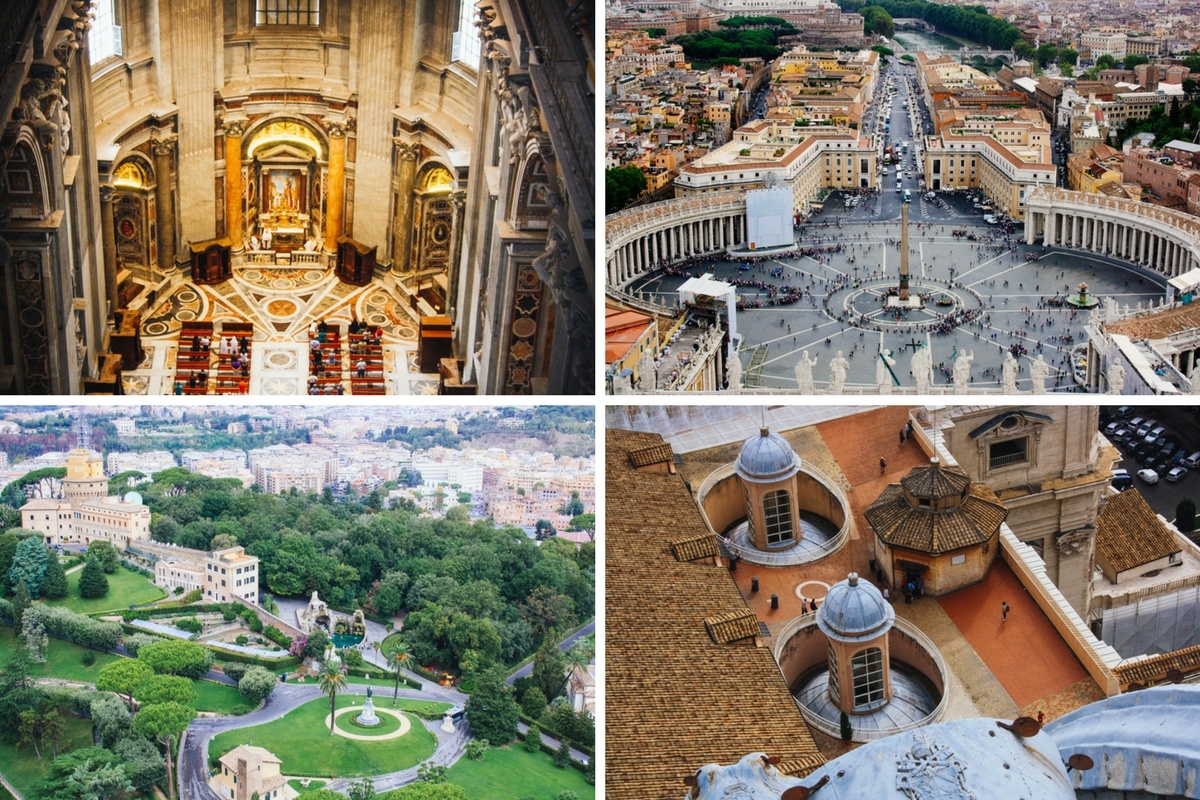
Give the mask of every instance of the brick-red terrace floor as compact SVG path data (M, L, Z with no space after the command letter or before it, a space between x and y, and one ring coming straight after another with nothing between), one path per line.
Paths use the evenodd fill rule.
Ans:
M940 598L938 602L1017 705L1023 708L1040 699L1049 697L1088 677L1083 667L1005 562L997 558L984 581ZM1002 621L1001 602L1007 602L1010 608L1007 621Z

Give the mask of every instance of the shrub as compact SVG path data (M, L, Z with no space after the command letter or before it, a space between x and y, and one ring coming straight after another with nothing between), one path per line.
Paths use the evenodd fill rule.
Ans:
M572 791L568 790L563 790L556 796L556 800L579 800L578 794Z
M277 678L274 674L262 667L256 666L250 666L238 683L238 688L243 697L253 706L257 706L271 694L278 682Z
M268 639L283 648L290 648L292 641L291 637L279 629L272 625L267 625L262 631L263 635Z
M245 635L240 635L235 638L235 643L239 645L246 645L249 640Z
M229 607L224 609L222 613L224 621L231 622L239 616L233 608Z
M200 589L195 589L185 595L184 599L185 603L194 603L199 601L202 597L202 593Z
M172 640L164 640L141 648L138 658L148 664L157 674L167 674L193 678L199 678L206 674L212 663L212 653L201 645L190 641Z
M364 661L362 653L356 649L348 648L342 648L339 653L344 663L351 668L357 668L362 667Z
M241 679L252 666L248 664L232 663L221 664L223 673L235 682L240 682Z
M178 596L183 594L184 590L183 586L176 586L173 592L174 595Z
M484 757L489 747L489 742L485 739L472 739L467 745L465 752L468 757L473 760L480 760Z
M524 743L524 747L528 752L535 753L540 750L542 742L541 732L537 722L530 724L525 736Z
M33 613L39 616L47 633L72 641L83 646L98 650L106 651L116 647L121 637L122 630L119 624L99 621L61 606L48 606L38 603L26 610L26 615Z
M135 633L124 636L123 645L132 657L136 657L138 651L142 646L164 640L161 637L146 633Z
M559 747L555 753L554 760L555 767L564 768L571 766L570 744L568 740L562 739Z
M846 742L850 742L853 736L853 731L849 716L846 711L842 711L840 715L840 734L843 741Z
M84 651L81 659L84 666L93 666L96 661L95 651L89 649Z
M174 626L182 630L197 634L202 631L203 626L199 619L192 617L185 617L174 620Z

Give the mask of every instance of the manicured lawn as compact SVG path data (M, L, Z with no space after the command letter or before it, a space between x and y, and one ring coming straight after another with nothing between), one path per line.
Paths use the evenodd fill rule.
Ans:
M241 715L253 710L237 689L236 687L205 680L195 680L194 685L198 698L196 706L197 710L212 712L225 715Z
M67 575L68 587L68 596L60 600L46 601L53 605L64 605L75 611L88 614L106 611L123 610L132 605L138 605L155 601L166 596L166 592L155 586L151 580L121 566L116 573L106 576L109 583L109 591L105 597L85 600L80 597L78 585L82 570Z
M82 682L93 683L102 667L116 660L118 656L96 651L90 651L78 645L49 636L45 664L30 664L30 675L38 677L49 677ZM0 625L0 666L18 646L13 627ZM83 664L82 659L85 652L91 652L95 657L95 663L90 667Z
M472 760L464 756L451 766L446 775L448 782L461 786L470 797L492 800L519 800L524 797L554 798L563 790L573 791L583 800L595 800L595 787L587 783L583 773L571 767L561 769L554 766L552 757L544 752L528 753L519 743L501 748L490 748L481 760Z
M31 746L21 747L0 742L0 772L20 792L27 795L32 787L43 777L53 760L53 753L44 752L40 761ZM92 729L90 721L71 715L66 715L66 732L58 747L60 752L92 745Z
M352 740L339 736L331 736L325 721L329 712L329 700L323 697L311 701L273 722L223 733L213 739L209 748L210 758L215 759L242 743L266 748L281 759L281 772L286 775L322 777L353 777L377 775L407 768L427 759L434 751L436 740L417 717L410 717L411 731L400 738L381 741ZM338 694L337 707L361 706L365 697L357 695Z

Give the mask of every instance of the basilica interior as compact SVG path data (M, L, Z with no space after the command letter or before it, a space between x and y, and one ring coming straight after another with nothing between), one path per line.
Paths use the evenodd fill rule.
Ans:
M592 394L594 377L594 9L588 0L7 0L0 5L0 111L6 121L0 141L0 391L11 394Z

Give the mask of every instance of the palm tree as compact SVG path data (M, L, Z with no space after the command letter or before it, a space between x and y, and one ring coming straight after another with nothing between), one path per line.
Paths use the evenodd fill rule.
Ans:
M389 656L387 661L388 667L394 671L395 687L394 685L393 707L397 706L398 686L401 675L401 669L406 665L409 655L406 645L402 642L397 642Z
M323 664L317 679L322 692L330 696L330 736L334 734L334 718L336 693L347 685L347 680L339 662L327 659Z

